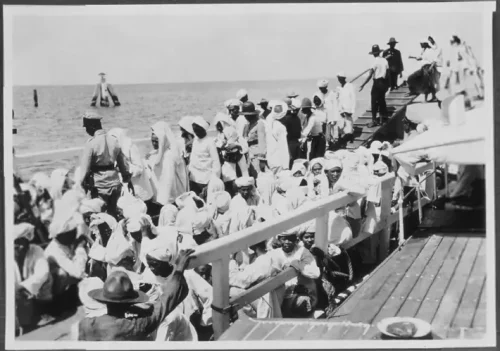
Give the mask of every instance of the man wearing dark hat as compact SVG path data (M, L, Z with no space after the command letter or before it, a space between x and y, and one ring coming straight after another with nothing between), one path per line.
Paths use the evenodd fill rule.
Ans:
M121 150L118 140L114 137L107 134L102 128L101 121L102 117L93 112L88 112L83 115L83 126L91 137L87 141L84 147L81 163L81 174L80 183L86 192L90 192L92 198L100 197L107 205L107 213L116 217L117 209L117 201L121 195L122 185L115 164L116 163L121 174L124 183L129 183L129 186L132 190L132 185L130 181L129 165Z
M269 115L271 111L268 108L268 104L269 104L268 100L263 98L257 105L261 107L262 111L260 115L261 120L262 119L266 119L268 115Z
M401 54L399 50L395 49L397 42L394 37L390 37L388 44L390 49L384 50L383 57L387 59L389 66L389 83L391 91L397 89L398 85L397 83L398 77L402 78L402 73L404 69Z
M373 78L373 84L371 92L371 102L372 122L367 125L368 128L376 127L381 124L377 120L377 112L379 112L381 118L387 115L387 108L385 98L385 94L388 88L388 80L389 66L387 60L380 56L381 51L378 45L373 45L372 50L369 54L373 55L375 59L374 60L368 76L364 83L360 87L359 91L361 92L366 84Z
M288 106L288 110L286 114L280 121L286 128L287 132L287 138L290 160L290 170L295 159L301 158L301 144L299 140L301 138L302 124L300 117L298 116L301 106L301 100L296 98L292 99L288 98L284 100L286 101Z
M187 296L189 289L184 276L184 271L188 265L189 261L194 250L181 250L176 259L174 267L167 265L162 268L171 272L162 288L162 293L157 301L147 310L137 308L135 312L131 306L148 302L148 297L144 292L135 290L131 280L127 273L123 271L114 271L107 278L103 288L90 291L89 296L99 302L106 304L107 314L101 316L83 319L78 326L78 340L87 341L146 341L148 336L156 331L167 315L175 309Z
M252 176L256 176L260 169L259 165L258 156L266 155L267 151L266 144L266 139L265 122L259 118L259 112L257 111L253 102L248 101L242 104L242 111L239 113L245 118L248 123L244 128L242 134L248 143L249 151L250 166L249 172Z

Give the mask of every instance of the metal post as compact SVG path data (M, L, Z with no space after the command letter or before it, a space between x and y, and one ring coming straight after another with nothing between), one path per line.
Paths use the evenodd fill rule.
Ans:
M449 197L448 177L448 166L446 163L444 166L444 173L445 191L446 197Z
M422 212L421 199L420 182L417 182L417 185L415 190L417 193L418 212L419 219L419 223L423 222L422 221Z
M432 200L436 200L437 198L437 186L436 169L436 164L437 163L433 162L433 172L432 176L433 192L432 196L433 196Z
M398 245L402 245L404 241L404 211L403 204L404 194L403 179L399 178L401 182L400 195L398 200L399 214L399 226Z

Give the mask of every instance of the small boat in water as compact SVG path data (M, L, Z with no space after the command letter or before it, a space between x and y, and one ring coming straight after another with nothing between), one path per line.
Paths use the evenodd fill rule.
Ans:
M100 73L99 76L101 76L101 81L97 84L93 94L91 105L92 107L96 106L98 98L100 98L100 107L110 107L110 98L113 102L114 106L119 106L121 105L119 101L118 97L113 90L112 85L106 82L105 73Z

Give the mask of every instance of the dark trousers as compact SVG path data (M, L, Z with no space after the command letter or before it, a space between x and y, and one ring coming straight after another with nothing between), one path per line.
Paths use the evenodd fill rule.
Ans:
M301 154L301 152L300 143L298 139L289 139L288 141L287 139L289 152L290 160L290 164L289 166L291 170L293 163L295 160L300 158Z
M376 120L377 112L380 112L380 114L387 114L387 108L385 98L385 94L387 91L387 84L385 79L380 78L374 80L371 92L371 100L372 120L374 121Z
M309 157L310 160L320 157L324 157L324 156L326 149L326 140L324 135L323 134L319 134L319 135L311 137L311 143Z
M110 215L116 218L117 214L117 202L121 195L122 187L121 183L118 185L113 187L101 188L96 188L97 190L96 192L92 192L92 198L96 198L98 197L102 199L106 204L106 212Z
M394 89L396 89L398 86L398 79L399 73L395 72L389 72L389 85L391 90Z
M154 225L157 226L158 224L160 214L163 206L159 203L155 202L152 200L146 200L145 203L147 207L147 211L146 214L150 216Z

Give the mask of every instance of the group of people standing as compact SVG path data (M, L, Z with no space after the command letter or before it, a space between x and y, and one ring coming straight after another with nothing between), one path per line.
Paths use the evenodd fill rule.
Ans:
M212 122L217 134L211 137L210 123L203 116L185 116L178 121L180 135L176 136L167 121L159 121L151 127L151 151L144 156L123 128L104 130L101 116L92 111L82 115L83 126L90 137L84 147L80 165L71 178L69 170L57 169L49 176L39 172L27 183L15 177L14 234L17 328L29 330L58 310L70 308L74 304L83 304L86 317L73 328L74 339L83 340L142 340L173 341L209 340L212 327L212 296L211 265L188 269L192 254L198 246L238 232L255 224L290 215L296 210L315 205L315 201L343 191L368 196L331 213L328 225L328 249L324 251L314 246L315 220L231 255L229 283L232 296L289 267L297 269L298 277L244 307L244 313L258 318L311 317L315 310L333 308L335 295L352 279L357 263L349 258L356 253L363 264L375 264L373 253L374 238L363 242L349 253L340 249L341 244L363 232L373 233L380 218L381 195L379 178L393 170L389 143L375 142L369 147L347 152L343 147L352 137L356 98L353 86L342 72L337 75L339 86L334 92L326 80L319 80L317 92L310 99L291 92L282 100L259 101L259 111L245 90L238 91L235 99L228 100ZM388 75L391 89L397 88L395 81L403 69L395 47L396 40L390 40L387 55L374 45L371 52L375 59L370 75L361 88L373 77L372 111L383 111ZM393 200L399 196L399 189L394 189Z

